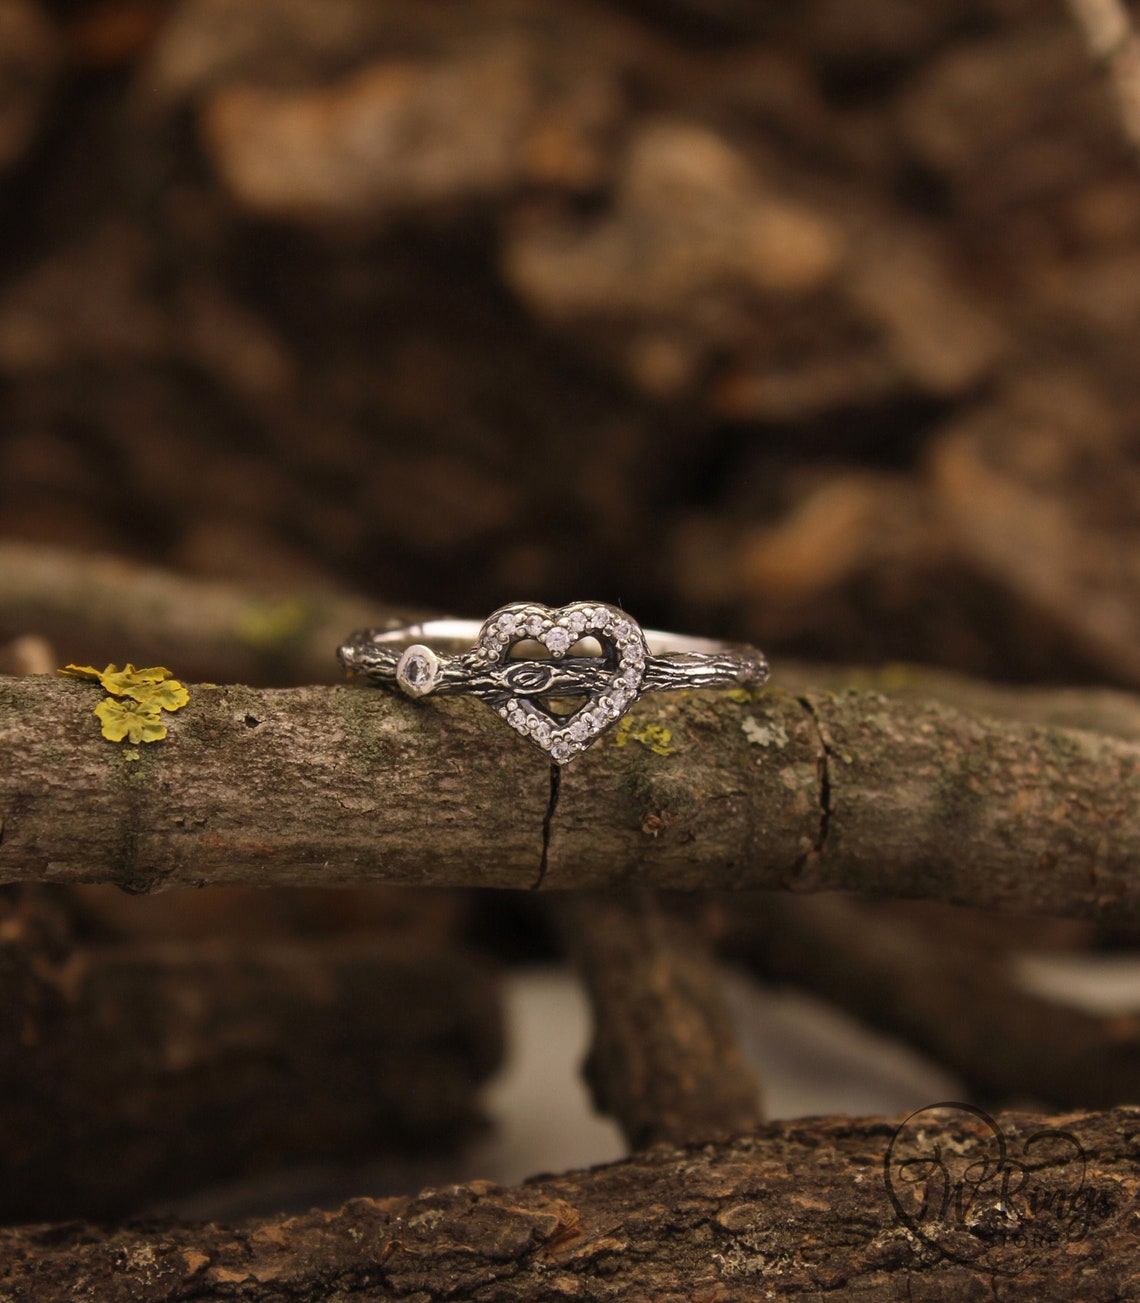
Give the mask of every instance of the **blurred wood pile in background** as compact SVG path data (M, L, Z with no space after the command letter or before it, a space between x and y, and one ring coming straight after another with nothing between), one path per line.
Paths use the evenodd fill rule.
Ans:
M380 611L436 608L480 617L508 599L619 601L646 624L753 639L771 654L778 688L848 684L875 662L913 660L994 680L1140 686L1140 169L1110 84L1063 0L179 0L0 0L0 673L45 673L68 658L167 658L183 676L263 684L332 681L336 640ZM139 901L102 887L4 886L0 899L0 1219L118 1217L290 1166L454 1154L483 1124L478 1091L502 1058L501 999L491 965L569 950L594 1001L594 1101L619 1117L631 1145L752 1128L760 1103L734 1048L714 957L728 954L769 982L810 989L948 1065L977 1099L1074 1107L1136 1100L1140 1018L1070 1010L1016 985L1013 952L1136 944L1135 927L977 916L948 908L830 898L575 902L558 915L529 894L226 889ZM1013 696L948 673L885 670L870 686L954 698L1000 717ZM1135 736L1136 698L1082 693L1046 720Z
M775 654L926 660L995 677L1140 681L1140 175L1105 85L1060 0L813 0L791 7L762 0L596 0L0 0L0 536L121 553L194 573L280 584L313 583L479 615L504 599L618 598L645 621L752 636Z

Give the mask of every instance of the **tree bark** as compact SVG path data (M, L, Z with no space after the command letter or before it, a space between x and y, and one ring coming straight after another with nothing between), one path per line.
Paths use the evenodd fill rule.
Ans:
M654 694L638 704L629 723L564 770L554 792L547 759L509 733L484 705L466 698L413 701L355 685L275 691L197 685L188 706L168 718L170 737L132 751L102 738L92 711L101 694L89 683L30 677L0 681L0 734L6 762L0 773L0 880L107 881L136 892L189 884L340 885L349 883L574 888L614 883L672 888L841 889L1076 917L1135 918L1140 907L1140 745L1090 733L989 719L926 702L893 702L875 693L789 695L778 690Z
M687 921L667 914L651 893L594 893L574 895L564 912L569 951L584 983L593 1008L593 1040L584 1069L597 1109L617 1119L633 1150L657 1143L682 1144L751 1131L761 1120L759 1081L741 1057L722 990L720 967L705 941Z
M69 1303L79 1295L111 1303L168 1303L187 1298L240 1298L246 1303L413 1299L418 1303L531 1303L575 1298L752 1303L759 1298L805 1298L884 1303L959 1303L963 1300L1114 1302L1132 1296L1140 1265L1135 1209L1140 1109L1050 1117L1005 1113L990 1121L960 1106L925 1112L899 1129L899 1120L828 1118L770 1124L732 1142L645 1152L619 1164L533 1180L508 1190L483 1182L426 1191L414 1198L355 1199L339 1209L237 1225L150 1223L107 1231L80 1224L0 1230L0 1294L14 1303ZM958 1200L940 1199L936 1151Z

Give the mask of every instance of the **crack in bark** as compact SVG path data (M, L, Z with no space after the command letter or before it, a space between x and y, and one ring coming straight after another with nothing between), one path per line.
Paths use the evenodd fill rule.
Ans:
M798 858L794 866L794 873L798 878L809 861L821 855L830 830L831 811L831 785L830 770L831 752L826 740L820 720L810 698L806 695L795 698L803 707L810 719L819 743L817 766L819 785L818 805L819 809L819 823L816 836L811 847Z
M551 761L550 796L542 827L542 851L538 875L531 889L538 890L542 887L547 871L549 850L552 832L552 826L558 803L561 778L561 766Z

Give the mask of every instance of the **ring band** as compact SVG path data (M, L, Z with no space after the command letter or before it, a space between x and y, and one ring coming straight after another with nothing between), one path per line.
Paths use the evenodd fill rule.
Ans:
M764 684L770 671L765 656L753 647L642 629L627 613L609 603L579 602L556 608L521 602L501 607L483 622L441 619L398 628L361 630L351 635L337 651L344 669L376 684L397 686L410 696L469 694L484 701L518 732L563 765L582 753L646 692L714 687L749 687ZM541 701L585 697L585 703L564 716L545 709Z

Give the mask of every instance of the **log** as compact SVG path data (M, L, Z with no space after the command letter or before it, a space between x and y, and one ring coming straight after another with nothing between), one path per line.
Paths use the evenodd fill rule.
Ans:
M563 770L555 788L547 758L509 733L487 707L466 697L413 701L358 685L259 691L238 686L193 686L190 704L168 719L169 737L135 750L103 739L92 712L102 693L89 683L31 676L0 680L0 881L105 881L139 893L188 884L327 885L364 884L577 888L614 883L671 888L845 890L1074 917L1134 920L1140 907L1140 744L1093 733L987 718L927 702L892 701L873 692L792 696L778 690L652 694L636 705L628 721Z
M407 624L425 613L387 609L335 590L292 589L280 592L193 577L117 557L0 539L0 640L33 634L49 639L66 661L102 665L115 658L125 644L137 663L178 663L180 674L206 679L275 684L335 682L342 676L334 649L353 628L379 626L388 618Z
M576 893L563 913L570 953L589 995L593 1012L593 1039L584 1068L596 1108L618 1120L632 1150L659 1143L680 1144L750 1132L761 1120L759 1081L745 1063L737 1045L716 958L691 921L665 912L652 893Z
M135 1303L168 1303L192 1297L263 1303L407 1299L420 1303L516 1303L579 1298L675 1302L754 1303L754 1299L822 1297L838 1303L958 1303L962 1300L1101 1302L1131 1297L1140 1268L1134 1192L1140 1109L1047 1116L1011 1112L989 1119L962 1105L928 1110L907 1121L836 1117L769 1124L740 1139L679 1149L659 1147L617 1164L533 1180L507 1190L485 1182L425 1191L414 1198L355 1199L336 1210L228 1225L154 1221L108 1230L77 1223L0 1229L0 1295L14 1303L63 1303L79 1296ZM941 1172L953 1198L942 1199Z
M791 983L839 1005L867 1024L900 1037L925 1052L968 1084L972 1097L995 1102L1031 1102L1053 1108L1106 1107L1140 1100L1140 1019L1128 1014L1096 1015L1030 992L1016 983L1010 954L940 933L932 919L926 927L905 916L903 910L832 895L800 899L769 893L757 898L734 897L726 912L725 949L768 979Z
M293 1164L451 1151L483 1124L476 1093L502 1057L497 990L486 965L461 951L398 946L390 934L288 940L259 937L82 944L69 935L64 915L42 892L0 902L0 1099L0 1218L6 1221L70 1217L115 1218L207 1185Z

